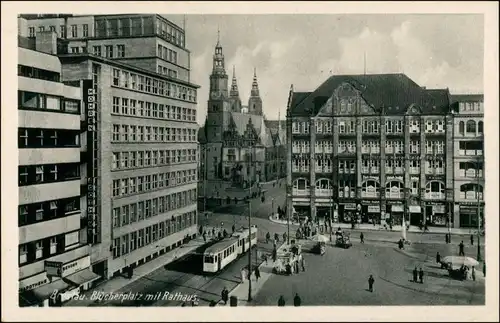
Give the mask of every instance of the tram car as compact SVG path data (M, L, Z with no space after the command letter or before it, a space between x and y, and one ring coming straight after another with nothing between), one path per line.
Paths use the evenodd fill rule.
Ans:
M250 229L251 233L249 238L249 230L244 228L234 232L231 236L220 241L209 247L204 251L203 258L203 271L206 273L216 273L220 271L247 251L252 247L257 244L257 227L253 225Z

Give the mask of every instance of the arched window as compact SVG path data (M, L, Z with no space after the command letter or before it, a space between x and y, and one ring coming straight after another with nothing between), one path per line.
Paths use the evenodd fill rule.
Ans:
M362 197L379 197L380 188L380 184L377 181L373 180L366 180L362 185Z
M476 184L470 183L468 184L464 184L460 186L460 198L463 199L472 200L483 199L483 186Z
M471 134L476 134L476 125L475 121L471 120L468 120L466 126L466 131L468 134L473 133Z
M299 178L295 180L293 184L293 188L299 190L305 190L309 189L309 182L307 179L301 178Z
M484 126L483 121L479 121L478 124L478 132L479 134L483 134L484 128Z
M391 181L386 184L386 196L389 198L399 198L403 197L403 192L404 186L402 182L398 181Z
M462 121L460 121L459 124L459 134L464 135L465 133L465 123Z
M431 181L426 184L426 198L435 199L443 199L445 196L445 186L443 182L439 181Z
M328 179L323 178L316 181L316 191L317 195L324 196L328 196L332 194L332 188L333 188L330 180Z

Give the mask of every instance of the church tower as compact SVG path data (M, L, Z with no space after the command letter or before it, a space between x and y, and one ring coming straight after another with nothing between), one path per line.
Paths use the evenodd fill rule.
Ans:
M241 112L242 104L241 105L241 100L239 96L239 92L237 82L235 70L235 66L233 66L233 73L232 82L229 95L229 99L231 107L231 111L234 112Z
M228 75L226 74L225 67L224 56L222 51L222 47L220 43L220 34L218 30L217 43L215 47L215 52L213 56L213 69L210 78L210 84L209 97L207 111L207 125L206 123L207 139L208 142L221 142L224 129L226 129L229 122L230 114L230 108L228 100Z
M258 84L257 79L256 70L254 67L254 75L252 85L251 93L249 98L248 109L250 114L261 115L263 115L262 102L259 92Z

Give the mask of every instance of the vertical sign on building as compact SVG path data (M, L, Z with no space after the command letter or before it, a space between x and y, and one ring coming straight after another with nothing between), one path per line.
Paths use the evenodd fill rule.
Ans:
M100 221L98 213L97 202L98 169L97 120L97 93L93 86L93 80L83 80L83 87L86 121L87 129L86 128L87 136L87 214L88 224L87 228L88 232L88 242L94 244L100 242Z

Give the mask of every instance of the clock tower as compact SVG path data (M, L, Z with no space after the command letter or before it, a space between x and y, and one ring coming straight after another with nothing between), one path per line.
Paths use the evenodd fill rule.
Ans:
M220 42L219 31L218 34L217 43L215 47L215 52L213 56L213 69L210 78L210 88L207 112L207 142L223 142L222 134L225 128L226 129L229 122L230 114L230 108L228 100L228 75L226 75L224 57Z

